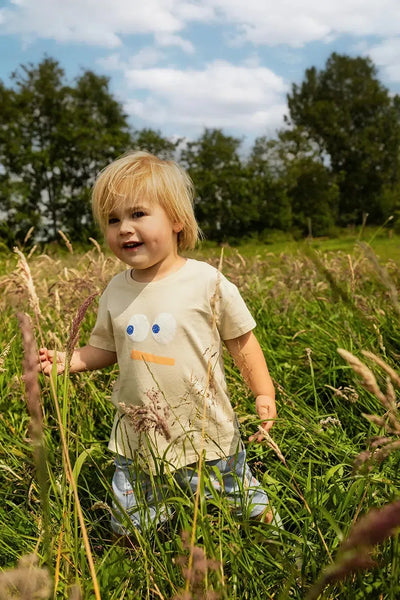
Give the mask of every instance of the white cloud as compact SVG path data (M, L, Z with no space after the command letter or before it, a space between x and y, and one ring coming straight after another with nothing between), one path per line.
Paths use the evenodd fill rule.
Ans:
M106 70L111 71L115 71L122 70L126 67L126 63L124 63L118 53L114 53L105 57L99 58L96 62Z
M161 62L164 57L164 53L158 48L151 46L143 46L137 53L130 55L128 60L124 62L119 53L114 53L99 59L96 62L106 70L111 71L125 71L131 68L141 69L153 66Z
M391 38L384 41L380 44L376 45L369 49L368 53L376 65L382 69L387 80L391 82L400 83L400 38Z
M113 0L19 0L0 12L3 32L18 34L28 39L45 38L64 42L71 41L113 48L121 46L125 35L153 34L163 43L176 44L187 52L192 50L190 42L181 36L190 23L197 22L219 24L233 27L232 35L237 41L263 45L287 44L293 47L299 47L311 41L327 41L343 34L358 36L372 35L381 36L394 36L400 33L400 4L398 0L341 0L334 1L306 0L299 4L297 0L217 0Z
M185 12L198 20L201 16L190 9L192 3L188 0L149 0L143 1L119 0L23 0L16 3L16 7L2 11L3 31L10 34L19 34L26 39L46 38L64 42L78 42L112 48L122 45L122 36L136 34L174 35L185 27ZM177 39L171 38L172 43L176 43ZM183 40L178 39L180 46Z
M5 9L0 9L0 33L17 35L27 44L38 39L69 43L82 43L110 50L110 55L96 61L105 69L123 74L128 84L117 89L123 89L125 108L135 118L141 118L151 126L183 128L220 127L250 133L258 133L264 128L274 129L281 126L286 107L287 86L283 80L261 64L262 46L279 46L272 54L285 69L288 78L296 57L302 62L305 54L299 49L311 42L327 42L345 35L350 37L353 49L360 47L360 54L368 54L390 82L400 82L400 0L302 0L222 0L12 0ZM208 43L207 34L216 36L210 43L211 50L221 44L221 56L227 57L232 48L226 48L226 38L236 44L252 44L254 48L244 47L241 66L218 60L200 67L209 49L200 48ZM184 70L177 66L181 51L187 65L193 55L198 67ZM204 28L196 30L196 38L190 39L192 23L202 23ZM371 36L381 41L372 47ZM129 99L129 87L137 93ZM178 48L178 52L168 52L170 47Z
M203 0L207 5L218 13L220 18L237 25L236 41L264 45L288 44L296 48L312 41L328 41L342 34L348 34L356 36L367 35L394 35L400 32L400 3L396 0L340 0L333 2L317 0L304 0L300 4L295 0L245 0Z
M180 36L174 34L161 32L155 35L155 39L158 45L163 46L177 46L181 48L185 52L190 54L194 53L194 49L193 45L190 41L186 40Z
M131 69L124 73L129 86L136 91L142 90L146 92L144 99L135 98L125 102L125 108L131 116L154 122L159 126L184 125L197 131L206 126L241 130L250 133L258 132L264 128L276 128L282 125L282 116L286 109L285 94L287 87L284 81L267 68L257 66L251 67L234 65L225 61L217 61L210 64L203 70L182 70L170 68Z

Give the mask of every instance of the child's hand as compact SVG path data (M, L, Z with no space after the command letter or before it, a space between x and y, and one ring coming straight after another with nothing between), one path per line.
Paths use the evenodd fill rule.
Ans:
M65 369L65 352L56 352L52 350L48 350L47 348L39 348L39 370L43 372L45 375L49 376L52 371L55 357L56 355L57 375L63 373Z
M266 395L259 395L256 399L256 411L260 420L265 421L260 425L268 434L274 423L274 419L276 418L276 406L274 398ZM260 442L264 440L262 433L257 433L249 437L249 442L255 441Z

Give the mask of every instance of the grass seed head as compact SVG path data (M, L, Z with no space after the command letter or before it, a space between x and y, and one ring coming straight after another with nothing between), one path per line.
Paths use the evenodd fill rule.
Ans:
M198 546L192 546L190 542L190 537L188 532L183 532L182 537L183 545L184 549L190 552L192 558L191 565L186 556L178 556L175 561L181 568L185 580L189 582L190 591L186 590L179 593L173 597L173 600L219 600L220 594L212 590L205 591L204 588L210 571L219 571L221 564L219 561L212 559L207 559L204 549Z
M336 351L349 363L355 373L361 377L363 387L368 391L374 394L382 403L386 408L387 404L386 396L382 392L379 387L373 372L356 357L349 352L340 348Z
M61 237L64 241L68 250L72 255L73 253L73 248L71 243L67 236L61 231L63 230L58 230L58 232Z
M362 354L373 361L383 369L389 376L391 380L396 387L400 388L400 377L398 373L392 368L383 360L379 357L373 353L368 351L362 350Z
M33 329L28 315L19 312L17 316L22 335L24 353L23 366L23 379L25 387L25 393L28 410L31 418L31 422L30 426L32 438L36 444L40 441L42 433L42 410L40 400L40 389L38 381L37 364L37 348L33 333Z
M50 598L52 594L52 581L48 569L38 567L38 559L36 555L29 555L21 557L16 568L4 571L0 575L0 600L46 600Z
M282 463L286 465L286 460L278 445L277 444L273 439L269 433L261 426L259 426L258 433L261 434L266 443L276 454L281 461Z
M372 509L367 514L360 518L352 528L347 538L343 543L341 547L341 551L345 551L362 547L372 547L382 542L392 535L400 526L400 500L399 500L386 505L379 509Z
M96 292L87 297L86 299L81 305L78 310L72 322L72 323L66 350L67 356L71 356L74 349L77 344L79 337L79 329L82 322L85 316L87 310L95 298L97 297L98 293Z
M146 405L131 406L124 403L119 403L119 407L126 416L128 421L136 432L141 432L145 433L153 429L165 437L168 442L171 438L171 436L168 424L169 410L168 406L163 401L162 395L159 390L152 388L146 392L149 399L150 403Z
M25 285L28 293L29 303L34 312L37 317L41 317L41 313L39 299L37 295L30 268L24 255L17 247L14 247L14 252L19 256L18 265L18 270Z

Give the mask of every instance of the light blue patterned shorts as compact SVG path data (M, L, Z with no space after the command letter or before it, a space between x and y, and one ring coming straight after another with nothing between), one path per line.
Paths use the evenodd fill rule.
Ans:
M115 471L112 482L113 491L115 496L111 521L113 531L120 535L129 535L128 518L136 528L142 532L146 531L151 523L160 524L172 516L170 503L166 503L171 492L171 482L167 486L165 477L158 475L150 475L142 471L138 472L134 467L133 461L117 454L115 461ZM233 512L239 517L248 518L255 518L265 511L269 503L268 496L258 481L252 474L246 460L246 454L244 450L230 457L206 462L206 471L204 493L206 499L210 499L218 495L225 496L232 507ZM173 474L173 479L181 489L195 492L198 485L199 475L196 469L196 463L176 470Z

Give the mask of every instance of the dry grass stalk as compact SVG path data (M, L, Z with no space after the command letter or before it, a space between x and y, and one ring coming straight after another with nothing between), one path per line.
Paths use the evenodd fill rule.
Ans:
M18 563L18 566L14 569L7 570L0 573L0 600L45 600L49 599L52 593L52 583L50 575L47 569L38 567L38 557L35 555L29 555L21 558Z
M23 241L23 245L25 245L32 235L34 228L35 227L31 226L26 235Z
M150 401L149 405L139 406L131 406L124 403L119 403L121 410L127 416L128 421L136 432L146 432L154 430L164 436L168 442L171 438L168 424L169 410L167 405L162 402L162 395L159 390L153 388L146 393Z
M386 395L388 400L390 404L393 408L395 410L397 409L396 398L396 394L393 386L389 377L387 377L386 384L387 384L386 391Z
M387 409L391 408L385 395L380 389L378 385L375 377L371 370L352 354L344 349L338 348L337 351L343 359L347 361L357 375L361 378L363 387L368 391L374 394Z
M31 249L28 254L27 257L28 261L30 259L35 252L37 248L37 247L36 243Z
M24 255L16 246L13 251L19 256L18 265L18 270L25 285L26 289L28 293L28 297L29 303L34 312L38 327L40 321L41 313L39 299L37 295L31 272L30 268Z
M381 417L377 415L371 415L363 413L363 417L365 418L379 427L384 428L386 432L391 434L400 435L400 424L393 415L387 414L386 417Z
M102 250L98 242L94 238L90 237L89 236L89 241L94 245L99 254L102 254Z
M386 268L381 265L380 264L375 254L370 246L364 242L360 242L359 244L363 251L365 255L370 261L378 274L380 279L387 289L392 302L393 307L400 316L400 306L397 288L393 282Z
M362 353L365 356L370 359L382 368L389 376L391 380L396 386L400 388L400 377L397 372L393 369L384 361L382 359L371 352L363 350Z
M72 255L73 253L73 248L71 243L67 236L61 231L63 230L58 230L58 232L61 237L64 241L68 250Z
M4 348L0 354L0 372L4 372L5 370L3 367L4 363L4 359L6 358L9 353L13 343L16 337L16 335L15 334Z
M352 262L352 258L348 253L347 257L350 271L351 279L351 290L354 295L355 289L355 277L354 268Z
M266 442L269 447L273 450L284 465L287 466L286 460L279 447L268 432L261 426L259 426L258 431L258 432L263 438Z
M367 471L371 471L375 463L380 464L395 451L400 450L400 440L393 440L392 438L381 436L374 440L371 444L371 450L365 450L358 454L354 460L353 465L354 470L358 471L362 470Z

